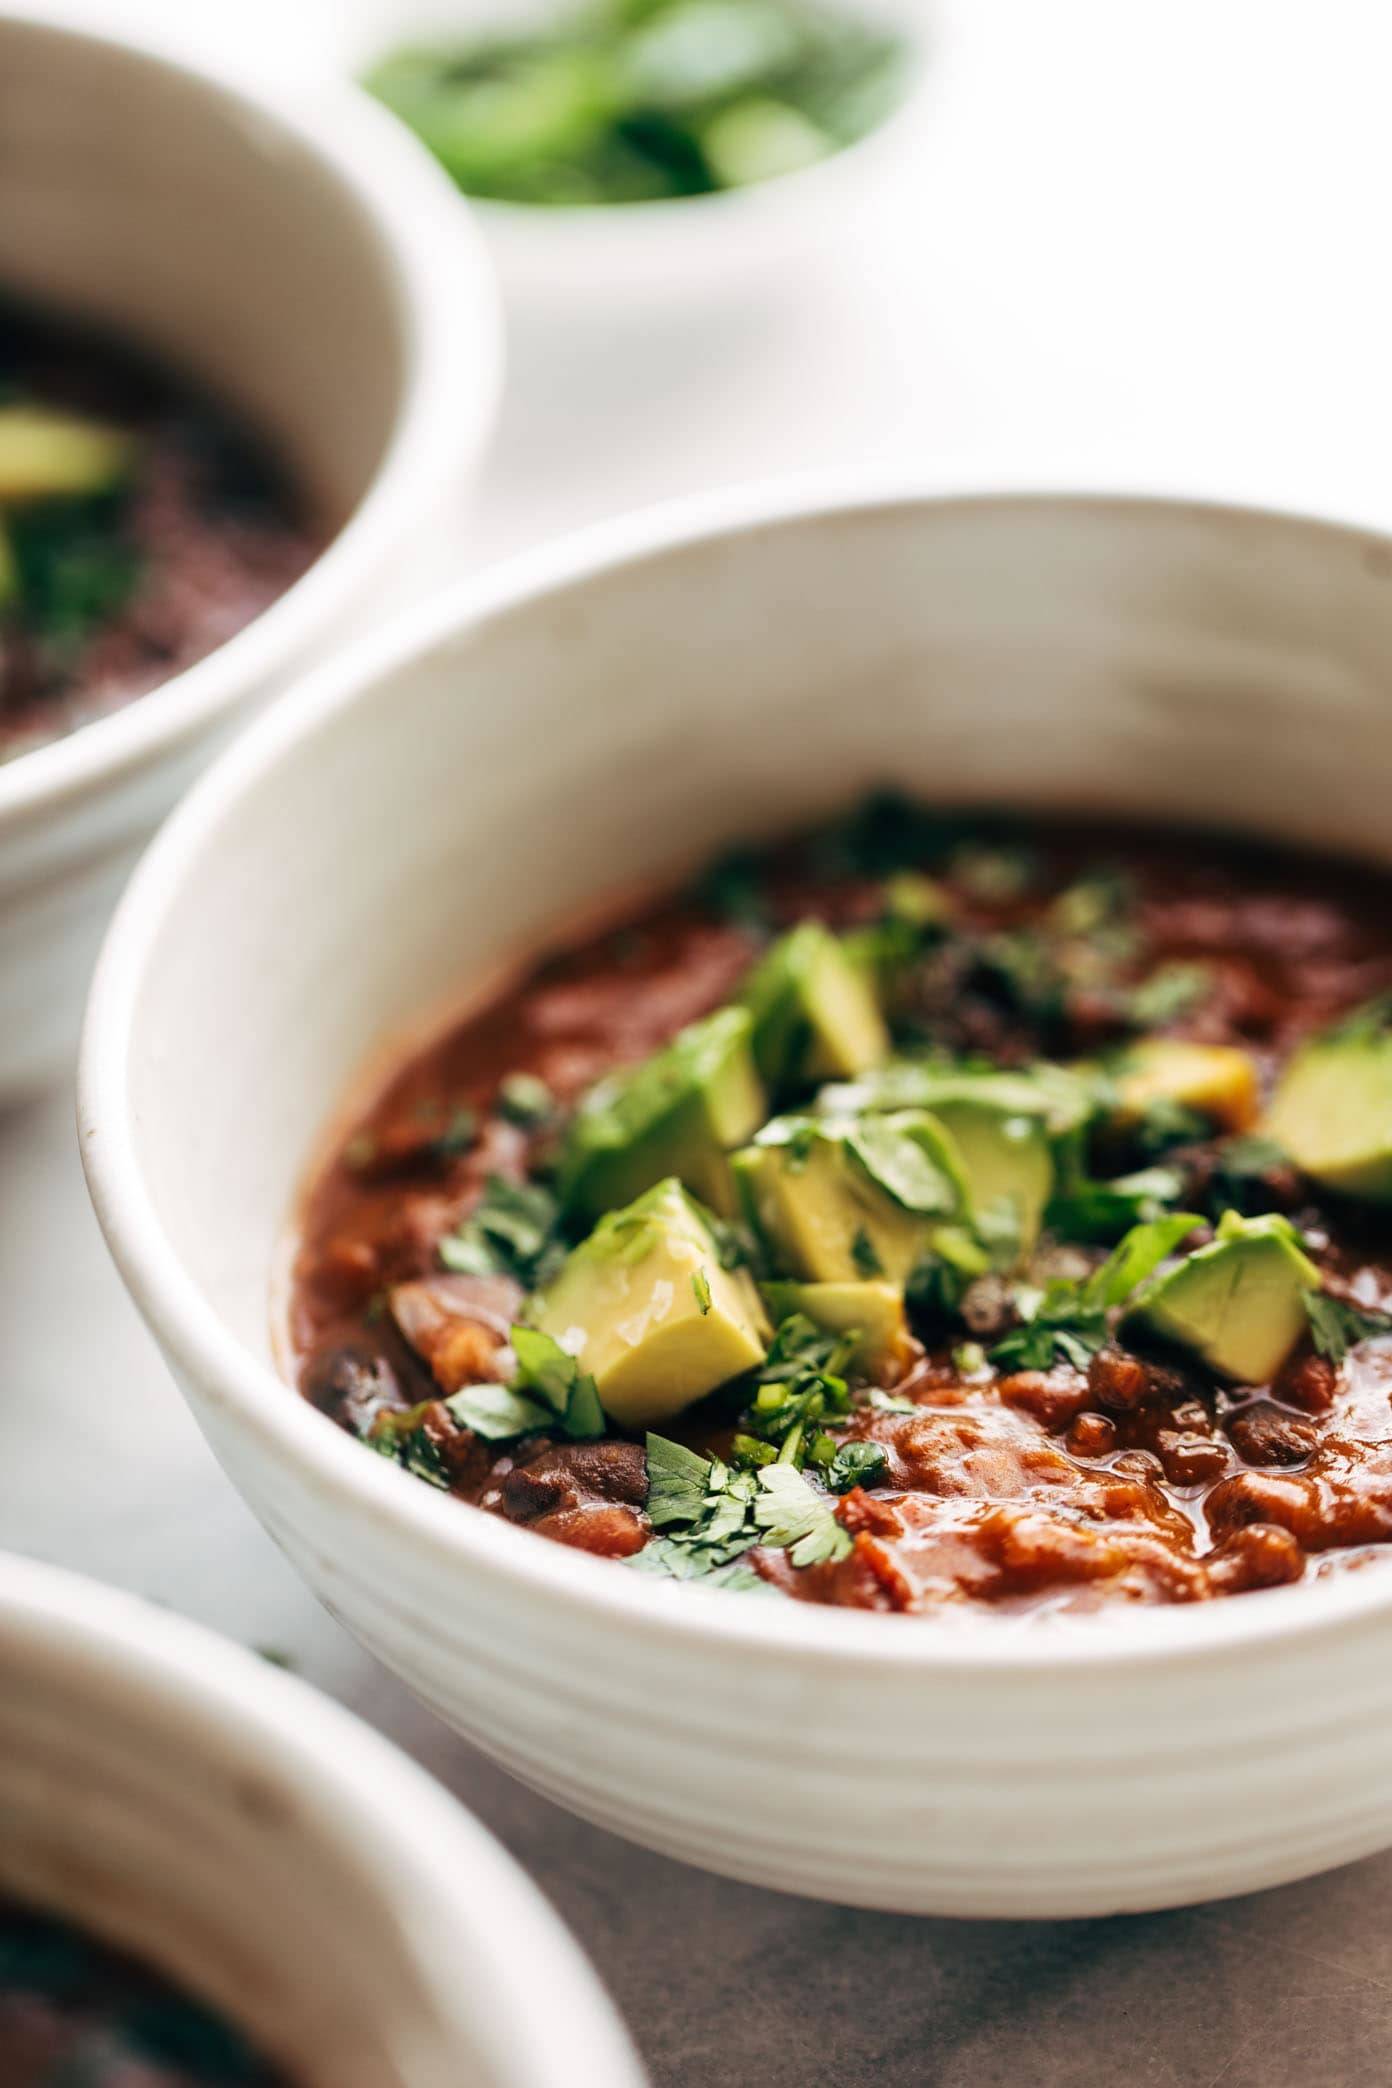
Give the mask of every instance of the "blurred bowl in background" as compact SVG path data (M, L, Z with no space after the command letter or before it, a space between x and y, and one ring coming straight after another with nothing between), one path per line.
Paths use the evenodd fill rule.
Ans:
M903 78L893 107L860 138L805 167L733 188L671 199L599 204L536 205L470 198L507 295L521 312L564 306L570 320L613 331L640 325L663 309L708 310L748 292L768 289L809 256L843 243L886 185L903 176L924 136L933 81L928 0L824 0L826 11L866 21L903 39ZM364 0L340 26L340 58L358 76L383 55L417 41L443 45L501 28L512 32L574 12L575 0L526 0L511 9L494 0Z
M0 766L0 1104L57 1073L74 1048L83 995L104 922L144 841L218 743L332 634L409 591L413 564L439 554L440 525L475 473L500 395L501 339L495 284L473 222L429 156L369 98L345 87L291 109L262 88L234 84L133 41L66 28L10 8L0 11L0 285L41 307L76 315L129 337L237 408L263 434L334 534L312 567L268 610L215 652L128 706Z
M278 1373L269 1302L302 1179L336 1105L385 1053L616 896L665 888L734 843L801 829L888 782L943 803L1068 809L1241 829L1388 861L1392 548L1385 537L1312 519L1189 500L982 491L948 495L746 490L623 521L533 553L347 652L246 737L180 808L130 886L97 972L84 1045L79 1114L88 1179L113 1254L226 1470L333 1613L455 1727L550 1797L649 1847L762 1884L888 1910L999 1917L1099 1915L1200 1900L1289 1880L1391 1845L1392 1571L1386 1564L1229 1600L1061 1617L867 1615L659 1581L546 1540L419 1483L331 1426Z
M642 2072L607 1997L545 1901L493 1839L416 1765L346 1712L251 1654L183 1621L94 1582L0 1552L0 1890L136 1956L223 2015L308 2088L552 2088L563 2079L641 2088Z

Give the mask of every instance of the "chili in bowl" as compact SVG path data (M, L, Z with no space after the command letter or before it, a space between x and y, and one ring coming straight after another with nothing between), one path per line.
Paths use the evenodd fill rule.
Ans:
M309 684L183 808L134 884L108 944L89 1015L80 1110L89 1181L114 1254L228 1471L332 1608L460 1730L561 1802L660 1849L764 1883L889 1908L976 1914L1097 1913L1244 1891L1363 1854L1392 1840L1379 1748L1392 1591L1383 1544L1386 1275L1382 1242L1385 670L1392 620L1381 540L1331 523L1193 502L1023 494L814 499L804 491L636 520L532 557L415 617ZM1328 1100L1356 1084L1352 1125Z

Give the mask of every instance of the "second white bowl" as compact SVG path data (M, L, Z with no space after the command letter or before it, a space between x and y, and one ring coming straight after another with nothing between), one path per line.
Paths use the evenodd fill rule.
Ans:
M5 6L0 22L0 286L130 336L237 407L273 444L334 534L306 575L250 627L162 687L83 729L0 766L0 1105L52 1075L73 1051L89 972L110 908L152 830L235 724L280 689L312 648L421 581L410 569L438 555L444 520L474 474L499 396L500 326L495 286L472 219L422 148L365 97L342 88L293 107L270 89L242 87L132 40L77 31Z

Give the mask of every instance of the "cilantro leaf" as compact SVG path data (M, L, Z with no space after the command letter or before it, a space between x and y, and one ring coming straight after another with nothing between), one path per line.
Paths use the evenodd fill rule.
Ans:
M1132 1024L1141 1030L1158 1028L1194 1011L1212 992L1213 974L1206 964L1187 962L1171 962L1160 965L1129 993L1126 1012Z
M463 1275L510 1275L528 1289L535 1287L553 1255L558 1252L556 1199L539 1183L512 1183L499 1175L489 1176L479 1203L454 1233L439 1241L439 1257L445 1268Z
M664 1529L672 1525L689 1525L700 1521L705 1511L707 1493L713 1469L712 1461L680 1444L650 1432L646 1439L649 1490L647 1512L654 1529Z
M551 1335L518 1324L511 1329L511 1342L518 1365L513 1387L516 1392L533 1395L555 1417L564 1433L573 1440L595 1439L604 1433L605 1419L593 1377L581 1371L579 1364Z
M1064 1240L1104 1243L1114 1241L1133 1225L1156 1218L1184 1194L1184 1179L1178 1170L1159 1166L1109 1180L1096 1180L1081 1176L1050 1199L1045 1220L1049 1229Z
M1336 1365L1342 1363L1351 1349L1363 1341L1392 1332L1392 1315L1382 1311L1364 1309L1326 1293L1312 1290L1306 1293L1305 1301L1313 1342L1318 1354Z
M500 1112L508 1121L522 1128L536 1128L550 1121L556 1110L555 1098L546 1083L537 1076L523 1072L514 1072L505 1077L498 1090L497 1105Z
M857 1486L873 1485L884 1475L888 1462L886 1450L878 1443L859 1440L842 1443L823 1473L826 1483L833 1493L842 1494Z
M754 1519L767 1542L788 1549L792 1564L800 1567L843 1558L851 1549L851 1537L837 1521L825 1498L791 1465L780 1463L763 1468L757 1476L760 1493L753 1507Z
M502 1441L547 1428L554 1418L549 1409L502 1384L477 1384L466 1386L445 1400L444 1404L454 1420L489 1441Z
M377 1411L366 1438L371 1448L400 1465L414 1476L441 1490L448 1490L450 1481L441 1451L424 1424L436 1402L426 1401L405 1410L385 1409Z
M1104 1263L1082 1280L1055 1279L1040 1296L1031 1300L1022 1326L991 1348L991 1364L1013 1370L1046 1370L1059 1360L1085 1372L1091 1359L1110 1339L1110 1316L1203 1220L1191 1213L1174 1213L1131 1228Z

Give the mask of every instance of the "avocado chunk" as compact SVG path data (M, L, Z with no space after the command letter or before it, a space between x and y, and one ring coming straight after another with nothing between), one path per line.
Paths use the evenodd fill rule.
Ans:
M571 1123L560 1162L558 1189L566 1212L592 1219L627 1203L665 1176L676 1176L697 1197L726 1216L734 1209L727 1151L747 1140L763 1119L766 1107L751 1048L752 1018L745 1008L724 1008L679 1032L669 1045L645 1061L599 1082L584 1098Z
M1319 1286L1319 1272L1301 1250L1300 1237L1288 1220L1278 1214L1246 1219L1231 1211L1224 1213L1214 1240L1153 1277L1134 1296L1122 1322L1122 1333L1152 1335L1191 1351L1221 1376L1242 1384L1268 1384L1308 1329L1307 1294Z
M1122 1126L1140 1119L1153 1103L1166 1102L1199 1115L1231 1132L1250 1130L1259 1113L1260 1101L1257 1068L1249 1054L1237 1047L1204 1045L1179 1038L1159 1036L1139 1040L1114 1067L1118 1106L1115 1120Z
M889 1384L902 1375L912 1349L902 1293L886 1281L870 1281L808 1283L776 1282L762 1286L763 1299L775 1323L799 1313L825 1332L840 1335L853 1333L858 1337L851 1358L852 1365L869 1377Z
M114 490L128 477L136 451L133 438L115 427L79 415L36 405L16 404L0 407L0 506L22 506L47 500L91 497Z
M776 1091L833 1078L853 1076L881 1063L889 1056L890 1039L870 980L848 955L837 937L820 922L806 921L778 940L753 970L743 988L741 999L753 1017L753 1050L761 1077Z
M1288 1063L1277 1085L1262 1129L1306 1174L1335 1192L1379 1203L1392 1202L1392 1031L1383 1008L1373 1008L1304 1045Z
M723 1269L708 1218L675 1178L667 1178L622 1210L611 1212L569 1256L554 1279L532 1303L529 1316L534 1325L557 1341L593 1377L603 1409L624 1427L644 1427L671 1417L726 1381L758 1367L765 1359L770 1329L758 1291L748 1271Z
M933 1118L922 1112L906 1112L856 1121L798 1117L775 1118L732 1162L744 1212L779 1267L798 1278L817 1283L880 1279L901 1290L930 1244L934 1223L960 1220L969 1208L967 1183L952 1142Z
M973 1224L1000 1264L1014 1266L1027 1259L1038 1239L1045 1208L1054 1188L1055 1168L1050 1139L1043 1117L1014 1111L996 1098L964 1092L959 1098L944 1094L931 1112L953 1140L967 1179Z

